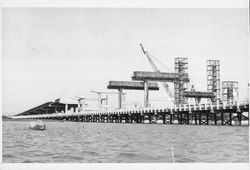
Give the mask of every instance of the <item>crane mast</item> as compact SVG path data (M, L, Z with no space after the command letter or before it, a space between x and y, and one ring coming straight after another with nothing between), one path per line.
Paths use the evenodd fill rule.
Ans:
M160 72L160 71L156 66L151 58L147 52L148 51L145 51L141 43L140 45L141 47L143 52L146 56L150 64L154 71L155 72ZM171 92L167 83L163 82L161 82L162 85L165 90L170 98L173 98L172 92Z

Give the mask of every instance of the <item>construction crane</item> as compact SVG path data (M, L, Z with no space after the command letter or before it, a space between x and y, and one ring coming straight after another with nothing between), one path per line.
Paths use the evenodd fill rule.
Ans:
M140 45L141 47L143 52L146 56L150 64L154 71L155 72L159 73L160 71L156 66L150 56L147 51L145 51L141 43ZM165 82L161 82L161 83L169 97L172 98L173 98L173 95L169 88L168 84Z

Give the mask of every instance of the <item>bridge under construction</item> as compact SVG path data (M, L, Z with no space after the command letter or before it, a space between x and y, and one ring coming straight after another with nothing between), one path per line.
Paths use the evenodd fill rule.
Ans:
M195 91L193 83L191 89L187 88L190 83L190 77L188 73L188 58L183 58L179 57L174 59L174 72L161 72L156 66L151 56L140 43L143 52L147 58L152 67L153 71L134 71L130 81L109 81L106 89L113 89L117 90L118 100L118 105L116 109L108 109L108 94L112 92L93 92L98 94L97 103L98 101L98 110L92 111L88 111L85 106L86 97L76 97L78 104L67 103L61 102L59 99L54 102L49 102L14 116L13 118L22 119L50 119L65 120L81 122L100 122L133 123L152 123L159 122L173 124L210 124L230 125L241 125L243 121L247 121L249 125L249 105L248 101L242 102L239 101L239 93L238 82L233 80L222 81L222 88L221 90L220 69L220 60L207 60L207 91ZM128 109L123 107L122 103L125 90L144 90L144 107ZM150 105L149 100L149 92L159 90L158 83L161 83L169 98L174 104L160 108L157 108ZM173 93L169 87L169 83L173 83L174 87L174 91ZM202 98L207 99L205 104L200 103ZM194 99L195 103L189 103L187 99ZM102 99L101 95L106 93L106 98ZM103 101L106 101L106 106L103 110Z
M248 114L243 114L249 112L249 104L225 105L219 105L185 105L177 107L165 108L154 108L132 109L108 111L99 111L101 112L91 111L83 113L79 112L53 113L46 114L26 115L20 115L13 118L22 119L37 119L58 120L63 121L86 122L109 123L147 123L180 124L213 125L242 125L242 121L248 121L243 125L249 125ZM54 107L62 103L53 103Z

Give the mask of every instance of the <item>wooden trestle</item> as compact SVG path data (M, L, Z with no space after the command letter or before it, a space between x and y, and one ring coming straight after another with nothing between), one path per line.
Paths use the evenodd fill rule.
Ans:
M61 113L45 114L35 115L17 116L12 118L21 119L49 119L69 121L80 122L86 122L109 123L157 123L155 122L166 124L185 124L208 125L242 125L242 119L247 120L249 126L249 104L242 104L240 105L195 105L197 106L189 105L184 105L179 107L161 108L150 108L138 109L124 110L102 111L94 111L82 113ZM248 112L247 116L242 113Z

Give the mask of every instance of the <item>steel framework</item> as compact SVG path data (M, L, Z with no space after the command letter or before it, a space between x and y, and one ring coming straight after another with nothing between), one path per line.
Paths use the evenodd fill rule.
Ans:
M215 102L220 101L221 97L220 92L220 64L219 60L207 60L207 91L209 92L213 92L214 96L215 96L212 100L212 102ZM207 99L210 101L211 101L211 99Z
M222 84L222 100L227 102L228 104L231 103L232 103L238 100L239 93L238 88L238 81L223 81Z
M179 76L178 80L174 82L174 91L175 103L176 105L183 104L187 103L187 101L185 97L184 96L183 92L187 90L187 82L185 81L183 81L185 77L184 76L185 73L188 74L188 58L184 58L178 57L179 58L175 58L175 72L179 74Z

